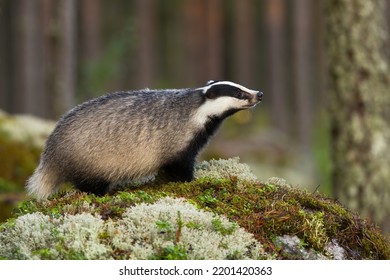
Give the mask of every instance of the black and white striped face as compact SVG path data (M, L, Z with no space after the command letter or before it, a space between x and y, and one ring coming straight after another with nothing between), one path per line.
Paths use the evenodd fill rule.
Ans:
M209 116L222 116L228 113L233 113L237 111L253 107L262 101L262 97L263 93L259 91L249 89L241 85L228 81L209 81L205 87L200 88L207 99L201 106L197 114L199 119L206 118Z

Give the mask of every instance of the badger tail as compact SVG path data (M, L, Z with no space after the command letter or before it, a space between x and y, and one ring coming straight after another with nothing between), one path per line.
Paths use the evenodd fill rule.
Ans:
M26 188L29 195L34 197L39 201L47 199L50 195L57 191L59 183L58 177L55 173L50 171L47 167L44 167L41 162L27 182Z

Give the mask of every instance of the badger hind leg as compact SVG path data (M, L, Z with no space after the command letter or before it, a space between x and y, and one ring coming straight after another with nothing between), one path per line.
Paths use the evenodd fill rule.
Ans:
M106 180L98 178L85 178L81 180L73 180L72 182L75 186L78 189L84 192L91 193L96 194L94 195L102 196L106 194L110 189L110 185L112 184Z
M192 160L186 159L187 160L182 159L181 160L177 160L169 163L165 165L159 170L158 177L161 178L165 179L169 181L178 182L188 182L192 180L193 179L194 167L195 160L193 158Z
M34 197L39 201L46 199L52 194L56 192L60 183L61 183L58 177L55 172L44 166L40 162L40 164L31 177L28 179L26 187L28 194Z

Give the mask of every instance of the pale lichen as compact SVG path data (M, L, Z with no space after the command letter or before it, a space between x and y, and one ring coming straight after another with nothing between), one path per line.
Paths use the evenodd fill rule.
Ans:
M196 167L195 172L195 178L200 178L205 177L219 179L235 179L238 183L238 187L242 187L244 185L243 182L257 182L258 180L256 176L252 172L250 168L247 164L243 164L239 162L239 157L233 157L235 158L214 160L200 162Z
M248 233L243 229L238 227L229 234L223 234L214 227L213 220L218 219L224 228L232 227L232 223L222 216L216 216L215 214L198 209L193 205L187 202L183 199L175 199L167 197L160 200L153 204L147 204L143 203L127 210L122 220L108 223L107 232L113 237L112 242L116 249L125 250L129 250L129 257L135 259L146 259L150 257L166 246L170 246L173 244L180 245L186 249L188 259L219 259L236 258L243 259L247 258L256 259L261 258L263 253L260 243L254 239L253 235ZM165 227L156 225L157 221L164 222Z
M188 259L256 259L270 257L264 253L260 243L249 233L224 217L201 210L183 199L165 197L152 204L143 203L127 209L123 215L122 219L104 221L100 216L84 213L73 215L67 214L58 218L52 218L39 212L20 216L13 221L13 225L3 226L0 232L0 257L10 259L38 259L42 258L71 259L77 258L86 259L106 259L115 258L115 252L124 252L122 256L131 259L140 259L163 258L162 252L168 249L177 248L182 257Z
M38 212L37 213L27 214L22 216L11 222L11 224L6 228L3 224L3 229L0 228L0 257L11 259L35 259L40 257L33 253L42 248L51 248L51 244L56 240L53 234L52 234L56 224L50 217Z
M72 250L75 252L80 252L87 259L105 259L109 258L109 253L112 250L106 245L101 243L100 236L104 229L104 221L99 217L94 216L88 213L82 213L84 214L72 215L67 215L63 218L62 222L58 228L58 239L63 241L62 245L68 250Z
M320 252L316 251L312 248L308 247L300 238L294 235L284 235L276 237L275 242L276 246L278 246L281 251L282 255L287 258L294 258L308 260L325 260L329 259L338 260L342 260L346 259L346 253L345 249L341 247L335 239L327 243L326 247L324 252Z
M265 183L265 184L279 186L290 188L291 186L292 185L288 184L286 180L282 178L276 177L270 177L272 178L268 178L266 182Z

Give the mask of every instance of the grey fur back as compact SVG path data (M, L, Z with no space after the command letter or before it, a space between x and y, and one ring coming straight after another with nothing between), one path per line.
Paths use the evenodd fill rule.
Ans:
M85 166L89 166L90 172L101 175L112 181L141 177L155 172L163 161L184 149L197 129L191 126L189 120L193 109L197 108L201 102L201 95L190 91L148 91L146 97L143 91L114 93L83 104L73 110L69 114L62 118L53 136L48 141L46 150L50 151L51 144L58 145L57 140L61 138L63 149L53 149L56 153L51 156L55 162L60 158L67 161L71 165L81 169Z
M171 157L185 149L199 129L196 123L191 123L190 118L203 101L201 91L191 89L181 90L147 90L112 93L84 103L71 110L60 119L55 129L48 139L38 168L28 182L27 188L29 192L39 198L45 198L55 191L60 183L71 181L80 176L98 177L110 182L119 182L124 180L135 179L156 173L163 163L169 161Z

